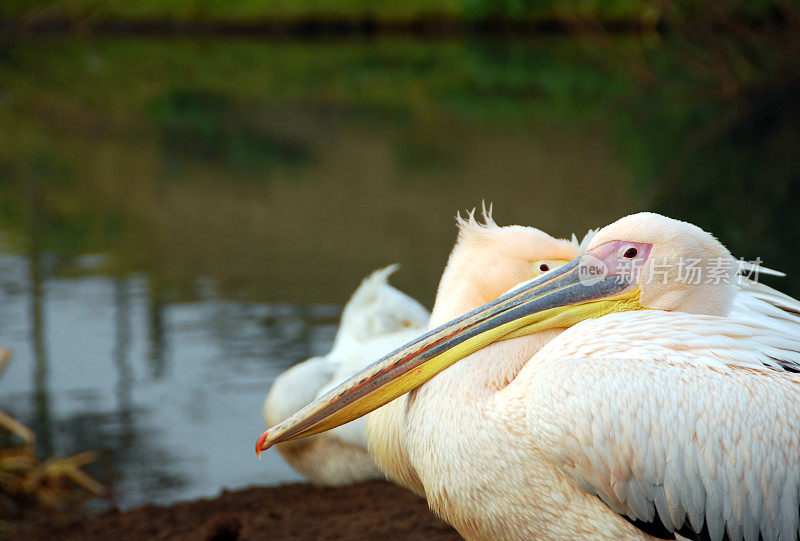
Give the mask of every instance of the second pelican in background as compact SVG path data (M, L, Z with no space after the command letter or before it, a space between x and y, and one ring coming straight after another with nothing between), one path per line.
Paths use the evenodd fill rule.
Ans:
M364 366L424 332L429 318L429 313L419 302L388 284L388 278L399 266L393 265L376 271L364 279L345 305L332 349L326 356L313 357L290 368L276 378L264 402L263 415L268 427L283 420L339 383ZM312 482L319 485L336 486L369 479L378 479L384 477L368 455L366 448L365 419L361 418L324 434L301 440L278 445L277 449L290 465Z

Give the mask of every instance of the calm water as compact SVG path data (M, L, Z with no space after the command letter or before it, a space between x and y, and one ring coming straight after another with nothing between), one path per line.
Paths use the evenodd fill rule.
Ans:
M299 479L274 453L264 457L262 465L256 461L249 444L260 427L260 401L274 376L297 360L326 350L335 330L336 306L251 303L221 299L210 280L197 280L195 301L169 302L156 298L146 277L133 274L120 278L92 275L76 278L54 277L45 258L36 262L22 256L1 257L3 302L1 310L3 343L14 351L15 357L2 382L2 406L38 429L41 450L65 454L91 448L101 453L93 472L114 486L114 500L123 507L147 501L163 502L213 494L224 486L242 486L256 482L274 483ZM41 280L30 265L40 265Z
M454 234L454 212L492 200L497 222L535 225L560 236L605 224L631 211L653 209L695 222L715 232L739 257L761 257L771 266L787 270L800 263L796 249L800 130L795 78L731 96L711 74L681 71L695 52L678 43L626 38L604 47L568 38L494 43L475 41L346 40L303 43L231 39L197 40L43 38L9 43L0 64L0 262L0 344L13 349L14 357L0 383L0 407L36 429L41 452L63 455L93 448L101 457L89 470L113 489L113 500L120 507L214 495L222 488L299 480L273 451L257 461L252 446L263 427L259 408L273 378L289 365L330 348L341 306L366 272L396 261L403 266L393 281L429 307ZM798 281L784 281L782 289L799 294ZM647 57L648 75L641 76L641 58Z

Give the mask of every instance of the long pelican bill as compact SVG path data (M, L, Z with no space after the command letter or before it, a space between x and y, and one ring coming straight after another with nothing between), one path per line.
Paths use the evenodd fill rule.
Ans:
M257 454L275 444L324 432L363 416L421 385L457 361L493 342L553 328L565 328L584 320L615 312L642 309L639 301L638 270L650 254L650 244L622 244L615 241L603 245L550 272L520 285L493 301L426 333L367 367L282 422L264 432L255 444ZM623 261L621 254L629 254L632 247L636 256L630 261ZM620 265L620 261L631 265Z

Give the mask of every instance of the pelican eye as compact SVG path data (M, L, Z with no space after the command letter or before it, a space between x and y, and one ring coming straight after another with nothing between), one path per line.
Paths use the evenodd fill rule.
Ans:
M544 259L529 262L533 277L539 276L552 270L560 267L569 261L566 260L554 259Z
M635 258L638 254L638 250L634 247L628 247L623 254L623 258L631 259Z

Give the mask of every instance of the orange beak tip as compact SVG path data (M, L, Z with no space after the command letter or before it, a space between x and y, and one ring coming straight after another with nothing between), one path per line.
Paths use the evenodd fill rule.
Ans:
M269 431L265 431L258 439L255 446L255 450L256 454L259 459L261 458L261 453L264 449L265 442L268 436Z

